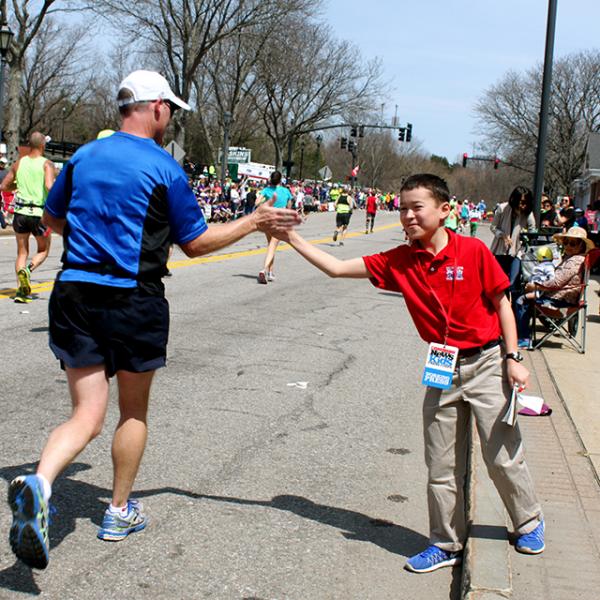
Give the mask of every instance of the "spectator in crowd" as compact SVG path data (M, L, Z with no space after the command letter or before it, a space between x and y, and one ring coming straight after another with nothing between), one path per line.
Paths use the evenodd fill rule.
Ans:
M564 195L561 199L560 203L560 207L557 216L557 224L563 228L563 231L566 231L575 224L575 208L573 204L573 200L568 195Z
M515 292L520 273L522 250L521 232L535 229L535 219L533 213L533 195L530 189L519 185L512 192L507 202L499 204L494 214L490 229L494 237L490 247L491 252L495 255L500 264L509 277L511 292Z
M563 234L556 234L553 239L563 247L563 258L556 268L553 278L543 282L529 282L525 287L525 292L535 294L528 299L549 308L558 309L575 306L579 299L583 282L583 265L586 253L594 247L594 243L588 238L585 229L575 226ZM519 339L518 343L519 347L530 347L531 302L517 304L517 326Z
M543 194L541 200L540 227L552 227L556 226L557 222L557 214L555 209L551 201L547 195Z

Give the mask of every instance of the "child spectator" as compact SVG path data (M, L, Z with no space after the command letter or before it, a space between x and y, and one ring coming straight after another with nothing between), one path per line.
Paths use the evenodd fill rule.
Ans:
M553 279L555 275L555 268L553 262L553 253L551 248L547 246L542 246L537 249L536 253L537 265L533 270L528 283L542 284ZM517 304L521 305L527 300L532 300L540 296L540 291L532 291L522 295L517 300Z
M423 410L426 462L428 469L428 498L430 529L430 547L407 560L406 569L423 573L460 563L467 534L463 489L466 470L469 415L474 416L486 465L518 535L514 547L521 553L538 554L544 550L544 522L525 460L518 426L512 427L502 422L514 386L527 387L529 374L517 349L517 336L514 314L505 292L510 282L486 246L478 239L456 235L442 226L450 211L449 194L445 181L434 175L422 174L409 177L401 188L400 218L411 243L382 253L349 260L340 260L304 240L294 231L287 234L287 241L310 262L331 277L367 278L378 288L401 293L421 337L430 344L429 359L423 377L426 386ZM450 359L451 366L443 375L430 368L441 355Z

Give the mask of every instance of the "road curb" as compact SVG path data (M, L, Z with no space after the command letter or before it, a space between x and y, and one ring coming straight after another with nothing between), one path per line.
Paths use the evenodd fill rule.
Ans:
M489 477L482 458L480 444L476 429L472 419L471 424L469 460L466 485L467 515L469 533L464 554L461 593L462 600L494 600L510 598L512 594L512 581L507 524L507 517L504 507L495 487Z

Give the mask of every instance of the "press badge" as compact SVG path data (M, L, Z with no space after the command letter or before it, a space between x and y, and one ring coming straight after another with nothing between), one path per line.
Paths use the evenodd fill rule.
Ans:
M454 372L458 358L459 348L437 343L430 343L427 358L422 380L422 384L431 387L442 389L449 389L451 386Z

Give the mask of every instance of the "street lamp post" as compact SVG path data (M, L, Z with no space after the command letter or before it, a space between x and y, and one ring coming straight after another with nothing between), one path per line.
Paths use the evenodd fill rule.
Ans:
M3 97L4 87L4 76L6 60L6 56L14 34L6 22L4 22L0 28L0 142L3 142L3 131L4 101Z
M223 112L223 119L224 132L223 141L222 156L221 165L221 189L223 194L223 192L226 175L229 147L229 129L231 122L232 118L232 114L229 112Z

